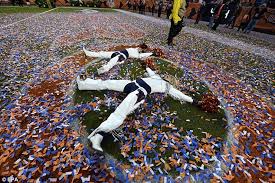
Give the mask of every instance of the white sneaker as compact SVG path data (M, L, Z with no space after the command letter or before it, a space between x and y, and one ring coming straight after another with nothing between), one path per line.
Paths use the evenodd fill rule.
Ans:
M93 146L92 144L93 149L95 149L95 150L103 152L103 150L100 145L102 141L103 137L102 135L98 134L97 134L93 136L88 139L92 142Z

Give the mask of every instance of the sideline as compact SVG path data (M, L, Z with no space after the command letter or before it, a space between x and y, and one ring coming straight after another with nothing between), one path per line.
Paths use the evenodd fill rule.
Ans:
M49 10L48 10L44 12L36 14L27 18L23 19L20 20L7 25L0 27L0 29L3 29L16 24L22 22L31 18L33 18L41 15L49 12L55 10L59 8L54 8Z
M200 30L186 26L183 30L183 32L189 33L201 38L206 39L210 41L216 42L235 48L240 49L240 50L254 54L270 60L275 63L275 51L273 51L269 49L254 45L249 44L242 41L230 38L216 34L201 30ZM152 22L166 26L170 26L170 21L157 18L140 14L139 14L117 9L116 11L132 16L139 18L141 18Z

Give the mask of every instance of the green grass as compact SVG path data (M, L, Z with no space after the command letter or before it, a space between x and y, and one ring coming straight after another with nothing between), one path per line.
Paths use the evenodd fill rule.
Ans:
M16 6L12 7L0 7L0 14L3 13L7 14L18 13L39 13L44 12L50 10L49 8L40 8L35 6L27 7L21 7Z
M200 138L205 137L205 135L201 132L207 132L216 137L226 138L226 131L225 127L227 123L225 117L224 111L221 108L218 113L211 113L203 112L197 107L189 103L181 104L180 102L173 99L169 97L165 99L165 101L168 105L170 108L170 112L178 111L177 112L178 119L177 120L176 119L174 124L178 127L182 127L186 130L193 130L193 133L199 137Z
M173 123L178 129L183 128L184 130L179 134L184 135L186 130L193 130L193 133L200 138L206 137L202 132L207 132L216 137L219 137L225 139L226 135L226 131L225 127L227 123L223 109L220 109L218 113L208 113L201 110L197 107L187 103L182 104L168 96L158 105L163 106L168 105L167 113L168 112L172 113L176 111L177 118ZM86 127L88 133L91 133L91 129L97 128L102 122L106 120L111 113L116 109L112 108L108 109L104 104L100 106L101 111L91 111L86 113L83 117L82 122ZM128 62L120 66L120 75L115 77L117 79L135 79L144 76L145 70L140 68L141 65L139 61L135 60ZM104 94L107 94L107 91L82 91L76 90L74 96L75 104L88 103L96 96L103 100L104 100ZM117 159L125 163L128 163L124 157L120 154L120 145L118 142L114 143L111 138L105 138L102 144L104 151L110 154ZM183 83L192 85L197 91L185 91L186 94L195 98L200 99L200 95L210 90L205 84L198 81L195 81L189 78L184 78ZM184 73L180 68L176 68L170 63L163 60L159 59L155 62L162 73L165 72L173 75L177 75L178 78L182 78ZM96 70L102 63L99 62L87 68L88 75L95 72ZM166 149L168 150L164 153L159 152L166 161L173 153L173 149ZM148 95L148 103L156 103L156 99ZM170 132L172 129L165 127L165 122L161 129L164 132ZM143 110L142 115L150 116L152 115L151 111ZM119 99L123 100L127 95L122 93L117 96ZM169 172L172 175L176 175L175 169L172 168ZM133 114L127 117L129 119L133 119L137 118ZM160 142L157 141L157 147L155 150L159 151ZM133 146L129 154L136 150ZM135 132L136 128L129 131ZM148 152L147 157L150 157L150 152ZM134 139L128 139L133 143ZM197 165L201 165L199 161ZM160 166L163 170L163 165ZM155 128L154 126L149 128Z
M35 6L23 7L15 6L13 7L10 6L6 7L0 7L0 15L1 13L5 14L20 13L41 13L50 10L49 8L40 8ZM80 12L80 10L86 9L95 10L101 12L117 12L113 9L109 8L101 8L77 7L58 7L54 10L50 12L53 13L64 13L69 12L67 13L74 12Z
M76 12L80 12L80 11L85 9L86 10L95 10L101 12L116 12L113 9L109 8L99 8L83 7L59 7L54 10L50 12L53 13L64 13L69 12L67 13Z

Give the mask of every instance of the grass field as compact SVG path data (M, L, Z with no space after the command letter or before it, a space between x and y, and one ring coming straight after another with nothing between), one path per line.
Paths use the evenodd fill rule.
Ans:
M28 6L23 7L15 6L2 6L4 7L0 7L0 15L1 13L5 14L22 13L41 13L50 10L49 8L41 8L34 6ZM86 9L95 10L101 12L115 12L115 10L110 8L98 8L80 7L58 7L52 11L50 12L52 13L71 12L78 12L81 10Z
M15 7L7 6L8 7L2 6L4 7L0 7L0 14L3 13L7 14L16 13L40 13L50 10L49 8L41 8L34 6L27 7L23 7L13 6Z
M182 128L185 130L193 130L193 133L200 138L206 136L201 132L207 132L215 137L226 138L226 131L225 127L227 123L223 109L220 109L218 113L208 113L201 110L199 108L188 103L181 104L181 103L168 96L161 102L161 106L168 106L167 111L171 113L176 112L177 117L173 124L179 129ZM89 134L93 128L94 129L100 125L115 109L102 105L99 111L93 111L87 112L83 117L82 122L86 127ZM144 75L145 71L140 66L140 62L135 61L133 62L127 62L120 66L120 75L115 77L117 79L129 79L133 80ZM104 95L108 96L108 91L84 91L76 90L74 96L75 104L81 104L90 103L95 96L101 98L99 99L104 100ZM101 145L105 151L121 161L125 161L120 152L120 146L118 142L114 143L112 138L105 138ZM165 72L171 75L177 75L177 77L183 77L184 72L180 69L175 67L170 63L160 59L155 62L163 74ZM182 82L192 84L193 87L196 88L196 92L187 92L186 94L195 98L199 99L201 95L209 90L206 85L197 81L193 81L188 78ZM87 68L88 74L94 73L99 65L94 65ZM148 96L148 103L154 104L158 99ZM120 93L116 96L122 101L126 96L126 94ZM168 158L172 152L167 151L164 157ZM134 113L128 116L129 119L135 119ZM151 111L145 111L145 115L152 115ZM161 127L163 131L167 131L172 130Z
M59 7L54 10L50 12L53 12L51 13L62 12L78 12L82 10L95 10L101 12L114 12L116 11L110 8L99 8L83 7Z

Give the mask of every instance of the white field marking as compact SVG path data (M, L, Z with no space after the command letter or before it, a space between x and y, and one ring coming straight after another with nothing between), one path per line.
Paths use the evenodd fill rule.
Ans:
M7 25L0 27L2 29L3 29L16 24L22 22L31 18L33 18L41 15L49 12L57 9L58 8L55 8L51 9L47 11L40 13L34 15L27 18L23 19L20 20Z

